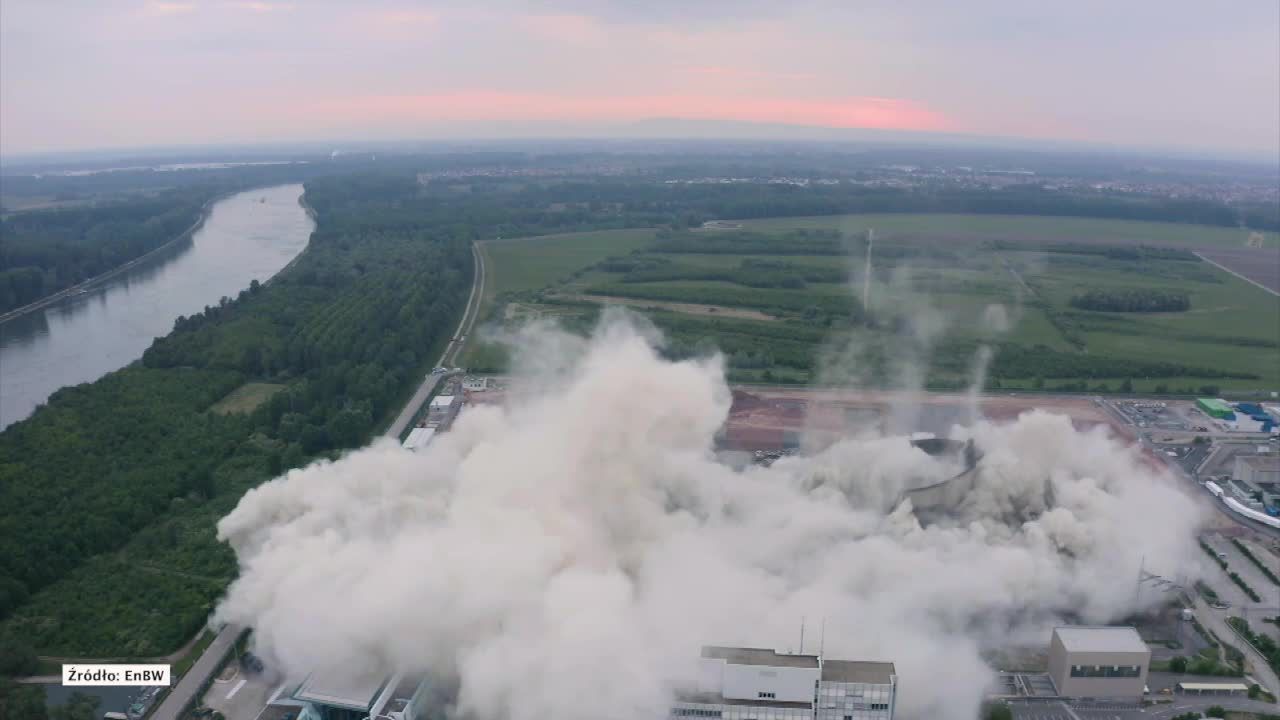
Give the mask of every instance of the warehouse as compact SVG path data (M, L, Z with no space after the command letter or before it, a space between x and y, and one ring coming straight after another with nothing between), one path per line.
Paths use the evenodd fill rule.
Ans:
M1207 415L1218 419L1231 421L1235 419L1235 413L1232 407L1224 401L1219 399L1203 398L1196 399L1196 407Z
M1067 626L1055 628L1052 634L1049 653L1049 673L1059 695L1068 698L1125 701L1139 702L1144 695L1151 655L1150 650L1134 628L1103 626Z
M1242 483L1274 492L1273 486L1280 484L1280 455L1274 454L1262 455L1236 455L1233 477Z

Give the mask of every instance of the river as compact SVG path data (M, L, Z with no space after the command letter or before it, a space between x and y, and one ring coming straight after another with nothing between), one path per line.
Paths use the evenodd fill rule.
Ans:
M214 204L204 224L188 238L173 244L136 266L82 293L0 323L0 429L27 417L58 388L93 381L138 359L155 338L171 332L175 318L197 312L247 288L252 280L267 281L305 248L314 224L300 203L302 184L290 184L238 193Z

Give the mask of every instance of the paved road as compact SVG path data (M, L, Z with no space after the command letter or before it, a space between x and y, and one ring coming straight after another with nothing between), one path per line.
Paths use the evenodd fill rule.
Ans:
M1234 632L1226 623L1229 610L1221 611L1212 609L1197 593L1194 597L1196 618L1222 640L1240 649L1249 661L1251 673L1264 688L1274 693L1280 690L1280 681L1262 656Z
M216 672L221 661L230 650L244 629L240 626L230 624L223 627L215 639L166 697L148 720L177 720L189 702L194 699L204 683Z
M483 255L473 242L472 250L475 260L475 268L472 288L464 314L454 335L437 364L438 366L447 367L454 361L465 344L465 338L475 323L483 290L485 271L483 264ZM451 376L455 373L441 373L427 376L415 392L413 396L384 434L387 437L397 438L403 433L437 385L443 379Z
M1274 713L1278 709L1275 705L1238 696L1204 696L1179 695L1160 697L1171 701L1142 708L1119 704L1071 705L1061 701L1016 701L1010 704L1015 720L1164 720L1191 711L1202 711L1213 705L1219 705L1228 710Z
M1222 248L1195 252L1200 259L1253 285L1273 295L1280 296L1280 251L1275 248Z

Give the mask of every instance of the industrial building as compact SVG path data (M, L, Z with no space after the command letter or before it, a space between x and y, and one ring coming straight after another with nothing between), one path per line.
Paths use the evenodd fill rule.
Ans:
M819 655L785 654L768 649L727 647L704 647L700 661L698 685L694 691L679 695L670 712L671 717L718 718L725 720L892 720L896 699L896 672L893 663L825 660Z
M414 427L410 432L402 446L405 450L418 450L427 446L433 438L436 432L436 428L418 427Z
M1267 454L1245 455L1235 456L1233 479L1259 489L1265 489L1270 492L1274 492L1280 483L1280 454Z
M288 694L292 701L286 704L300 707L297 720L422 720L427 714L429 683L423 678L397 675L390 678L379 676L356 677L347 672L313 673Z
M1151 656L1150 650L1134 628L1105 626L1067 626L1053 629L1049 650L1049 674L1059 696L1074 699L1080 699L1139 702L1144 695Z
M1234 460L1233 478L1224 482L1222 488L1230 498L1246 508L1272 516L1280 516L1280 455L1272 454L1237 455Z
M1218 419L1230 421L1235 420L1235 413L1231 405L1220 399L1204 398L1200 398L1196 400L1196 407L1207 415Z

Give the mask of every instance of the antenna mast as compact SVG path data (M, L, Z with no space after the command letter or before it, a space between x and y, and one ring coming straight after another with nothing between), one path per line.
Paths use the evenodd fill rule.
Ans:
M802 616L800 631L799 654L804 654L804 644L805 622L805 618L806 617Z

